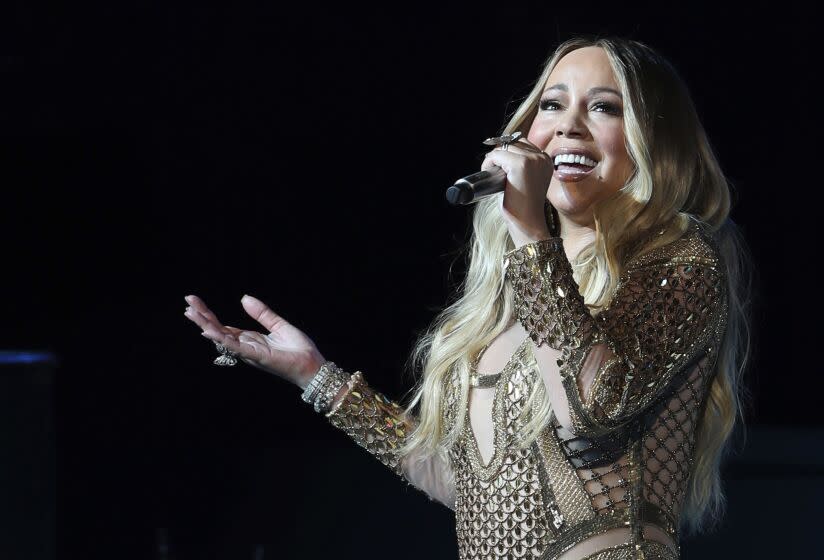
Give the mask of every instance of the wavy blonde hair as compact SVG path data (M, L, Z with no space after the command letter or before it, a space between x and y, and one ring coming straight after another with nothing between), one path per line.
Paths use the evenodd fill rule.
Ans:
M722 516L725 503L719 470L738 420L743 420L740 382L749 354L749 302L741 298L749 295L749 258L743 238L730 218L731 188L720 168L685 85L671 64L649 47L637 41L609 37L579 38L564 41L546 60L543 71L502 132L508 134L519 130L526 136L535 117L546 81L560 59L573 50L594 45L605 50L624 98L624 129L627 149L636 170L619 192L594 206L595 240L580 252L573 263L574 277L592 314L604 310L613 296L624 264L633 257L682 237L692 219L698 221L715 237L727 270L729 305L727 329L696 436L694 465L681 514L682 526L691 532L707 528ZM504 280L501 265L503 253L514 248L499 208L501 193L481 200L474 206L468 270L458 297L440 312L426 331L420 336L406 365L410 370L421 371L406 411L420 420L400 453L444 456L463 431L464 415L459 413L447 426L444 407L445 388L457 387L457 410L464 411L468 404L470 363L475 355L513 322L512 289ZM538 410L517 435L519 445L528 446L549 423L551 411L543 383L535 383L524 411L532 410L535 398ZM663 231L662 235L648 236L651 231Z

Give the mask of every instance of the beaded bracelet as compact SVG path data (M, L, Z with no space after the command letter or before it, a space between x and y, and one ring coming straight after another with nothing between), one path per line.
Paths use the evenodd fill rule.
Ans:
M314 406L316 412L321 413L325 413L329 408L334 398L346 383L349 377L350 376L341 370L332 373L330 380L324 387L324 391L320 395L315 401Z
M304 391L302 397L305 403L306 402L312 405L322 390L323 384L327 381L332 370L338 369L337 365L334 362L328 361L321 366Z
M320 368L318 372L312 379L302 394L302 400L307 403L313 405L316 412L326 412L330 404L341 388L348 380L350 376L336 365L334 362L327 361Z

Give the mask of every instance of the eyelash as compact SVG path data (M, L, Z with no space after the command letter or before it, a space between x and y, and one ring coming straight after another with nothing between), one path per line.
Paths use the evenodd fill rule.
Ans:
M598 102L593 105L593 108L603 106L607 108L607 110L599 112L604 112L617 115L620 114L620 110L614 105L610 103L602 102ZM553 104L555 105L559 105L558 101L544 99L540 101L539 108L542 110L548 110L549 105Z

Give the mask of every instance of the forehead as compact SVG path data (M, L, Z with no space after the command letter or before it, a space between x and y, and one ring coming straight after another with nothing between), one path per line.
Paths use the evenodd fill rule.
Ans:
M560 83L566 84L570 89L587 89L593 86L610 86L618 90L618 85L608 58L605 51L599 47L584 47L573 51L562 57L553 69L548 78L545 89Z

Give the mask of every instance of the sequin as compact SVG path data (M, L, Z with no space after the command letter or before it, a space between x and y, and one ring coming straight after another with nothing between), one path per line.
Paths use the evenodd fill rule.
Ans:
M727 315L726 282L713 240L694 224L681 239L629 261L610 306L594 317L583 303L559 237L549 238L509 252L504 256L506 278L513 286L515 316L530 336L515 352L500 377L488 377L497 384L493 405L494 451L488 465L483 464L466 410L458 410L457 379L445 381L441 419L449 427L461 416L465 425L461 438L449 452L449 463L454 477L456 530L460 560L519 558L552 560L584 540L614 528L630 529L627 543L594 552L586 560L671 559L679 558L679 518L694 459L695 433L714 369ZM328 418L374 456L403 477L396 450L416 425L399 414L400 408L361 381ZM572 431L560 425L555 417L531 446L519 449L511 438L524 420L518 418L535 383L543 381L532 350L543 343L561 351L558 366L573 421ZM596 345L606 345L610 353L601 363L585 399L578 393L578 375L588 354ZM671 538L673 547L643 539L642 523L655 525Z

